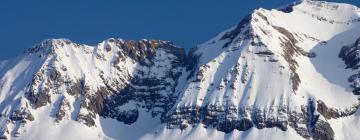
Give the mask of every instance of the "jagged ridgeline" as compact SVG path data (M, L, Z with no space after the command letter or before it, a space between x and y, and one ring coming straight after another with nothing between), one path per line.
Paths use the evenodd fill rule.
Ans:
M360 10L356 6L328 2L304 0L278 9L268 10L260 8L248 15L237 25L219 34L208 41L193 48L186 54L185 49L179 47L170 41L152 40L129 41L111 38L93 46L77 44L67 39L49 39L33 46L22 55L14 59L0 62L0 109L1 113L0 128L1 139L45 139L51 137L55 139L75 139L79 137L85 139L264 139L311 139L322 140L345 139L357 139L360 129L359 101L360 81L359 66ZM46 135L40 131L52 129Z
M76 44L67 39L51 39L42 42L27 50L25 56L15 61L29 61L31 64L22 64L7 62L13 67L25 65L25 68L21 70L20 76L12 75L10 79L5 79L2 84L15 83L21 81L24 87L19 87L15 90L4 87L1 89L3 94L7 92L14 94L23 93L18 97L12 97L5 100L9 100L8 104L15 106L10 108L3 108L3 119L9 116L8 120L4 125L5 129L12 125L20 125L25 127L28 121L35 121L32 113L45 106L55 106L52 116L55 117L55 123L60 123L65 119L73 119L82 123L90 127L96 127L96 119L100 116L113 118L126 124L132 124L137 120L139 113L137 108L146 108L154 117L165 113L168 109L172 107L176 99L175 88L178 83L178 79L182 74L182 69L185 65L185 53L184 49L176 47L173 43L165 41L155 40L127 41L116 39L109 39L101 43L96 47ZM21 131L9 129L3 132L4 137L12 131ZM11 69L4 75L9 74L14 69Z

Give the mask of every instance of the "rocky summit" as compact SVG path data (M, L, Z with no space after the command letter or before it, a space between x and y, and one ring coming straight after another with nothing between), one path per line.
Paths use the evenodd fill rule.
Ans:
M137 41L110 38L94 46L75 43L67 39L49 39L35 45L16 58L0 62L0 139L141 139L296 139L333 140L351 139L358 140L360 131L360 70L360 8L351 5L322 1L302 0L277 9L257 9L244 18L238 25L220 33L208 41L193 48L187 53L171 41L145 39Z

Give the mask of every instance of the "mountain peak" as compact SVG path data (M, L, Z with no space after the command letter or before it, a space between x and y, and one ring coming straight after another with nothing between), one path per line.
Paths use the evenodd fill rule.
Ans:
M39 53L47 53L54 52L57 48L67 46L71 44L73 44L71 40L63 38L59 38L61 39L45 39L45 40L41 42L36 44L32 47L27 50L26 53L30 54Z
M316 0L300 0L279 8L276 10L279 10L288 13L293 12L294 8L295 9L305 12L306 11L312 13L316 13L320 11L322 11L323 14L325 14L329 12L338 12L334 14L340 14L339 11L342 14L346 13L346 15L350 12L358 12L359 10L360 9L356 6L344 3L339 3L331 2Z

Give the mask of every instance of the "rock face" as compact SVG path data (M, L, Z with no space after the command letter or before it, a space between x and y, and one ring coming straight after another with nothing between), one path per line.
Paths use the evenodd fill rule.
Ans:
M329 108L320 100L318 101L309 100L308 104L301 107L301 113L294 110L290 110L286 107L277 107L273 106L269 109L263 109L247 107L242 107L238 113L237 110L233 105L232 108L222 109L219 105L218 107L212 106L208 106L208 108L182 108L170 116L166 121L168 125L168 128L175 128L175 126L180 126L186 124L194 125L201 123L208 127L213 127L222 132L229 133L234 130L245 131L253 127L260 129L277 127L283 131L286 131L289 127L293 129L305 139L313 138L314 139L319 139L333 140L335 135L334 131L327 120L353 115L358 110L360 103L354 105L352 109L341 111L339 109Z
M358 39L357 39L355 43L348 46L346 46L342 47L341 52L340 50L339 57L345 62L346 66L346 68L356 70L358 70L360 65L359 63L360 61L359 54L360 56L360 38ZM348 80L351 84L351 86L353 89L353 93L357 95L360 95L360 74L358 71L358 73L351 75L348 79Z
M168 109L172 107L177 97L175 93L175 89L178 83L178 79L182 74L185 63L185 54L184 50L176 47L172 43L150 42L135 44L140 47L134 47L134 50L128 50L131 46L124 46L126 51L134 60L138 60L141 67L141 69L137 69L134 73L136 73L128 79L128 84L121 89L111 89L114 93L105 100L103 112L101 112L101 116L113 118L128 124L134 123L137 119L139 114L138 108L145 108L150 111L153 117L166 113ZM149 47L148 51L136 50L145 46ZM110 90L113 85L107 85ZM156 52L156 50L162 50L162 52ZM135 56L132 53L141 55Z
M359 61L360 61L358 57L359 55L360 43L360 39L357 39L355 43L350 46L344 46L341 50L339 54L339 57L343 59L347 67L346 68L358 69L359 67Z
M156 119L170 131L178 129L185 133L198 126L203 126L207 129L214 129L226 133L271 128L278 129L284 132L293 131L305 139L332 140L341 138L334 122L354 117L360 106L359 96L360 92L359 54L360 34L358 8L347 5L305 0L276 10L259 9L248 15L236 26L221 33L212 39L191 49L187 55L183 49L168 41L154 40L127 41L111 38L100 43L96 46L80 45L66 39L49 39L35 45L18 58L10 61L0 62L0 139L9 139L20 136L24 133L29 133L31 126L42 123L41 119L50 117L56 127L60 128L74 121L93 130L99 129L107 129L102 119L118 121L130 128L138 122L144 115ZM109 139L101 130L97 138ZM299 25L299 20L305 23L306 27Z

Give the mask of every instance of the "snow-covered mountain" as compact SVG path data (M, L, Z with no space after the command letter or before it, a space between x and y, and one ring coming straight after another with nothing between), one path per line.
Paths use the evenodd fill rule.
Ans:
M112 38L104 41L95 46L80 45L65 39L50 39L37 44L15 59L0 62L0 86L1 138L8 139L129 139L288 139L358 139L360 131L360 97L360 9L352 5L319 1L303 0L278 9L268 10L260 8L251 13L237 25L221 33L212 39L191 49L188 55L180 48L168 41L152 40L128 41Z

